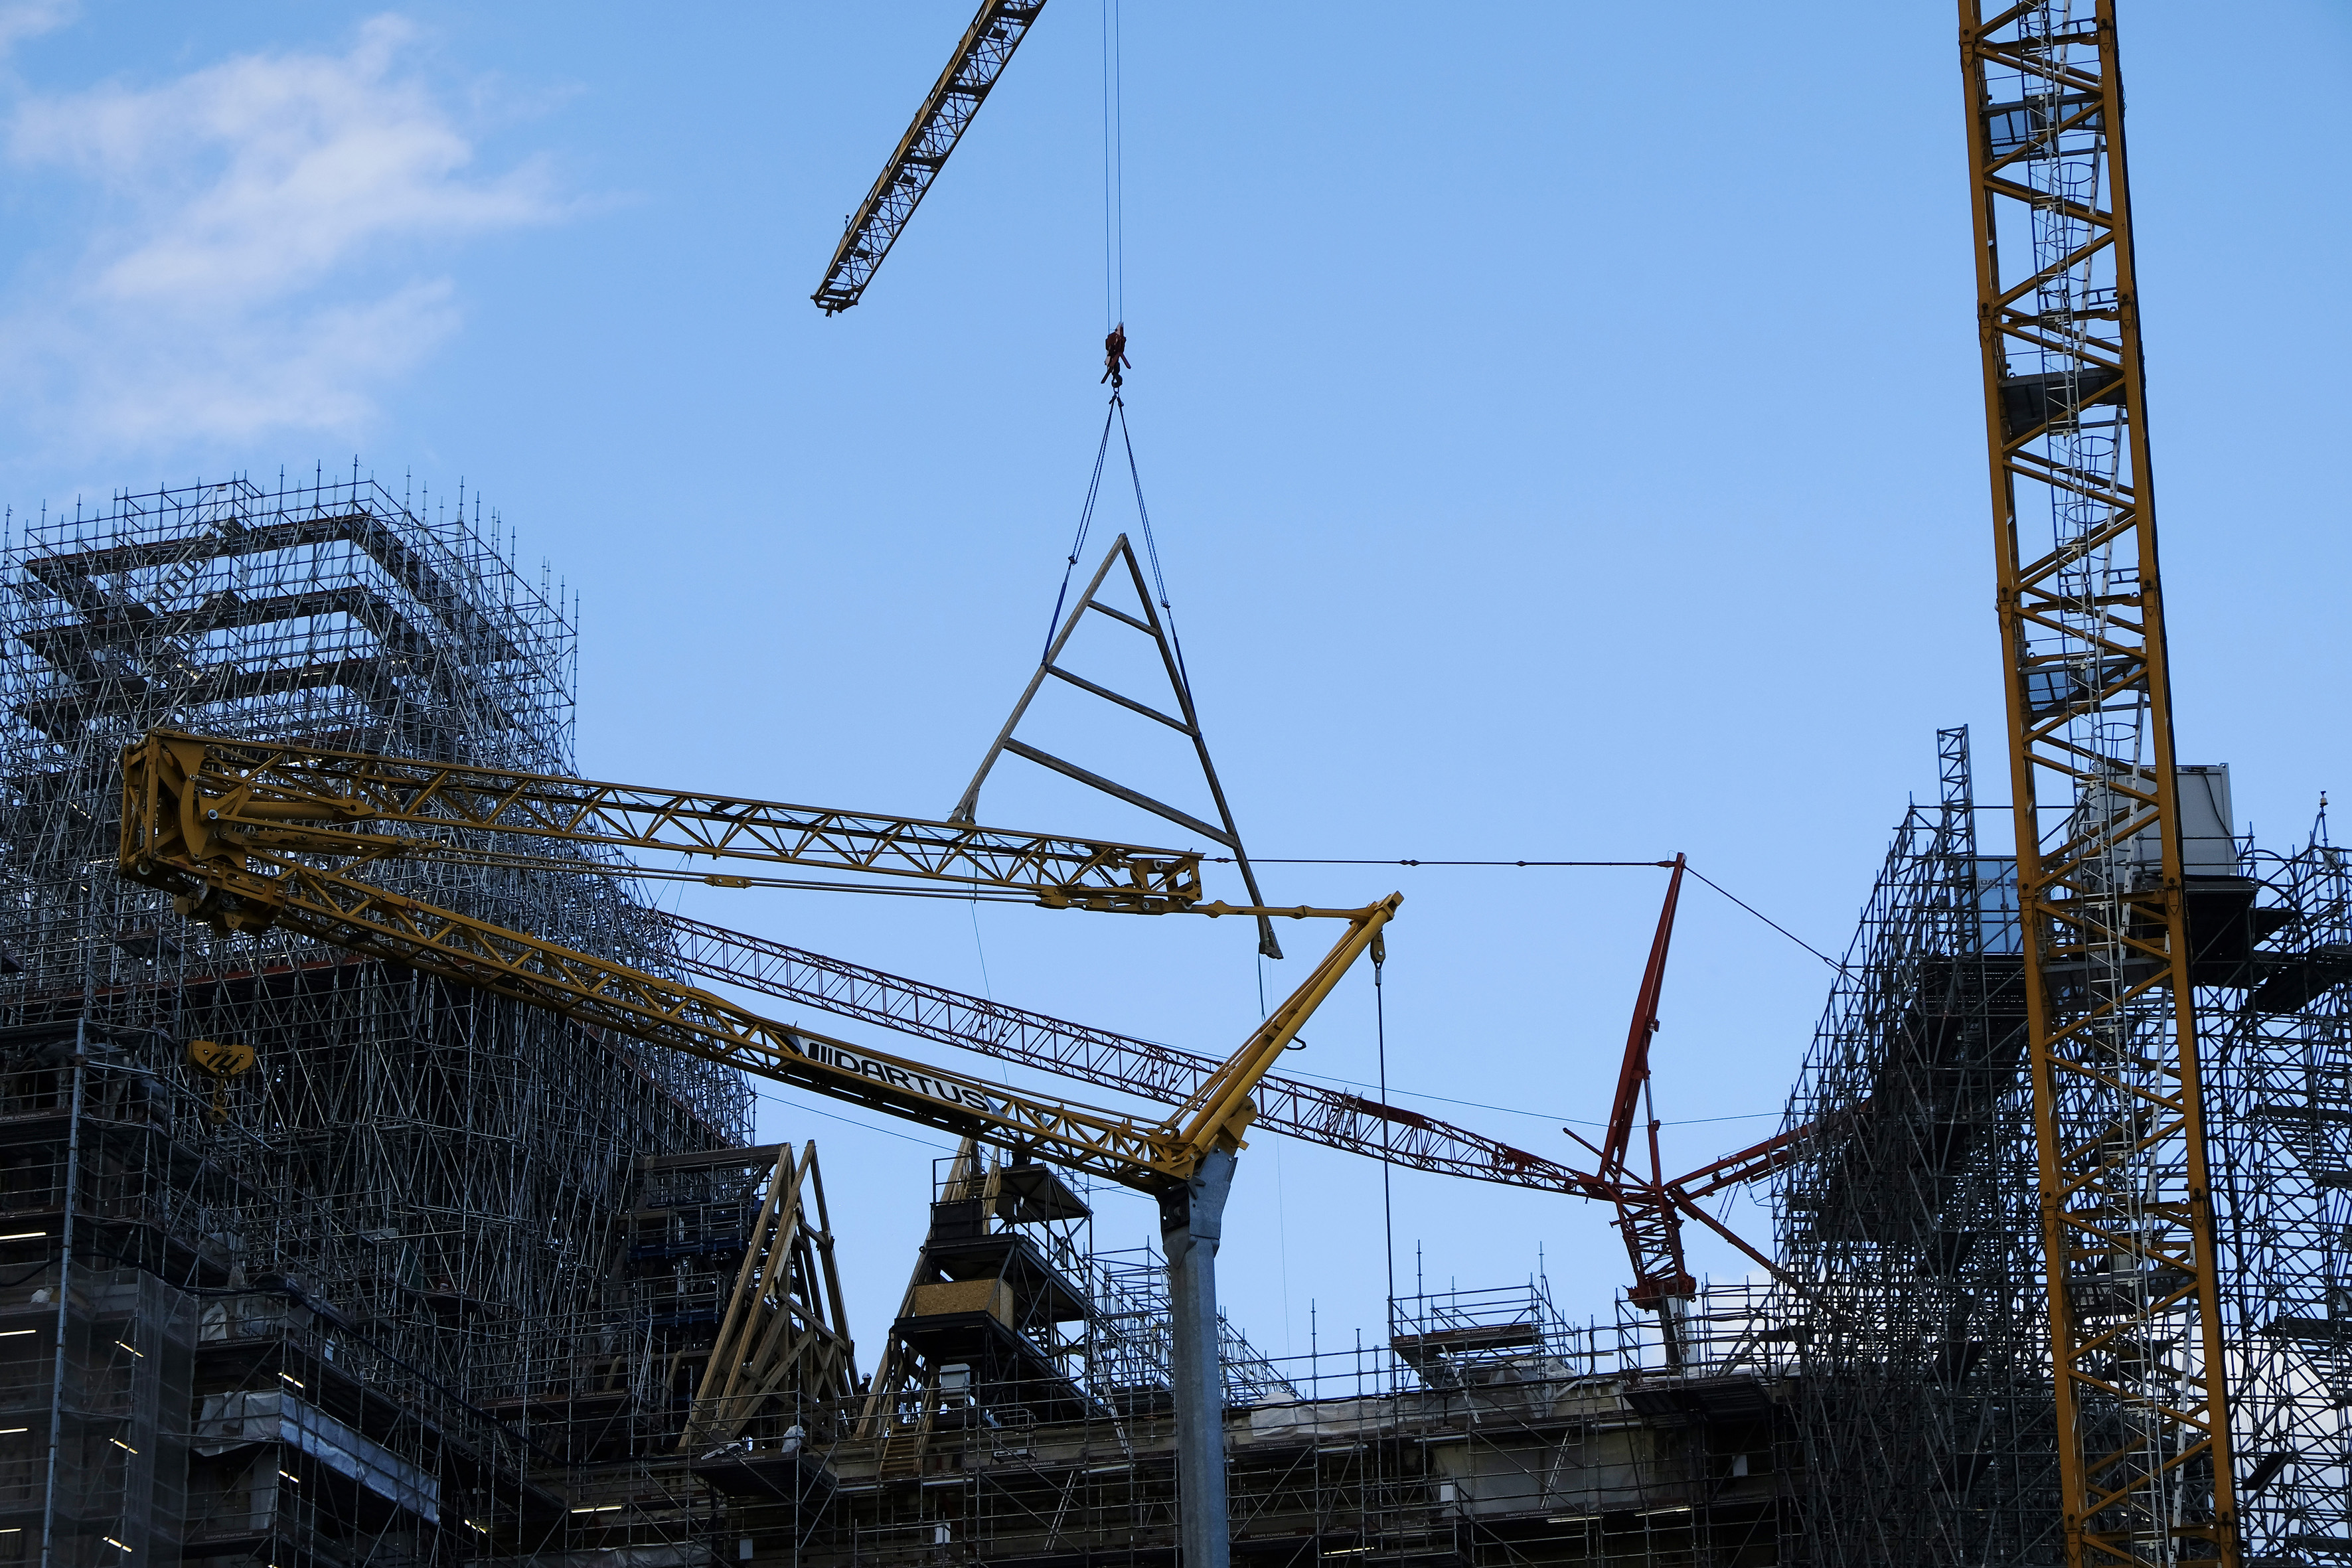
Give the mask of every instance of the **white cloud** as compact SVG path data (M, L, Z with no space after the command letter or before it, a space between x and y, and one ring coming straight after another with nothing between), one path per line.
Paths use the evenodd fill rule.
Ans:
M58 28L72 20L79 8L74 0L0 0L0 55L5 55L18 42Z
M373 391L419 363L455 330L459 321L448 279L428 279L405 285L380 297L282 312L257 311L148 336L137 328L138 317L119 316L99 328L79 315L51 327L22 322L24 356L48 374L52 402L42 433L71 449L95 451L169 450L202 437L241 442L278 429L347 432L362 427L375 411Z
M63 172L95 215L68 254L22 289L8 314L16 395L36 395L59 437L78 444L151 446L207 437L247 437L274 427L347 431L371 416L374 392L415 364L457 325L454 286L430 265L455 240L552 220L564 211L538 164L478 176L471 140L410 63L415 31L402 18L368 21L347 54L261 54L232 59L150 89L116 85L24 100L8 128L7 152L21 166Z

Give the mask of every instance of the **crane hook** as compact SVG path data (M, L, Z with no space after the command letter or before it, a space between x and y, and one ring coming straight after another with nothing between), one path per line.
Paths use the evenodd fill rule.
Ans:
M1122 370L1132 367L1126 355L1127 337L1122 321L1105 338L1106 370L1101 380L1111 385L1115 394L1122 387Z

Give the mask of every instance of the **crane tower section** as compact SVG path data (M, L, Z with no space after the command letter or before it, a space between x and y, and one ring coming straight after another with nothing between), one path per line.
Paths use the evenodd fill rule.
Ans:
M1969 122L1983 377L2019 871L2039 1195L2067 1559L2074 1565L2240 1560L2227 1422L2228 1381L2215 1262L2190 931L2195 879L2184 867L2112 0L2057 0L1998 8L1961 0L1960 28Z

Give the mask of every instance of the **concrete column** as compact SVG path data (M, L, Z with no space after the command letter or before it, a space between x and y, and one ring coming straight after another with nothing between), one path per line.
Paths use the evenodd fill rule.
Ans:
M1167 1259L1172 1317L1171 1367L1175 1418L1181 1568L1229 1568L1228 1510L1223 1446L1223 1394L1219 1342L1214 1261L1221 1234L1222 1217L1236 1163L1232 1151L1210 1153L1188 1184L1160 1198L1162 1245Z

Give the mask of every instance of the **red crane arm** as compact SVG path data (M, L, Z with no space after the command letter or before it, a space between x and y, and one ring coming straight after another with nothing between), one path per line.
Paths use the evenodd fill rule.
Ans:
M1642 1093L1649 1078L1649 1041L1659 1026L1658 1007L1685 860L1680 853L1675 858L1660 919L1637 996L1607 1132L1601 1149L1601 1175L1610 1180L1622 1177Z

